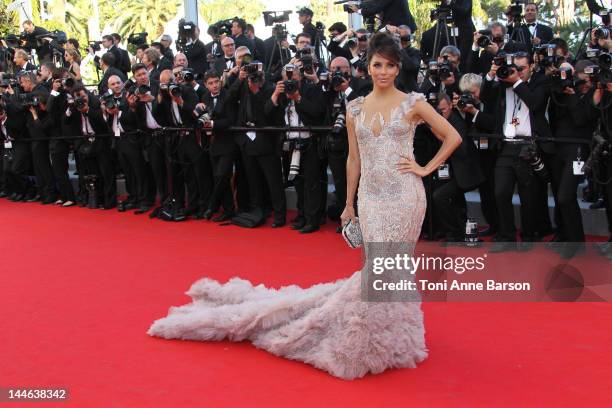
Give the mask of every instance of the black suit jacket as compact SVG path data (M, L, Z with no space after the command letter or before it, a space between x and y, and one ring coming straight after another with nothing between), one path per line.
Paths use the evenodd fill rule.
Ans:
M249 50L252 56L253 55L255 54L255 47L253 41L252 41L247 37L243 34L236 37L232 37L234 38L235 45L235 49L237 49L241 46L246 46Z
M263 40L257 37L256 36L253 40L255 51L254 59L263 62L265 67L266 61L266 50L265 45Z
M237 111L233 105L226 103L228 96L227 91L222 89L217 98L217 105L214 104L212 95L208 92L204 97L203 102L210 110L213 122L213 136L210 145L210 154L214 156L233 154L237 149L234 135L226 130L236 124Z
M157 110L159 117L163 118L163 122L169 126L173 127L177 126L186 127L193 127L195 123L195 117L193 112L198 101L198 97L193 87L186 85L181 85L181 96L183 100L183 106L178 109L180 114L181 124L175 122L172 110L172 98L167 94L163 94L162 102L157 105Z
M208 66L206 55L206 48L203 42L199 40L197 40L185 48L184 52L188 60L189 67L193 69L195 73L205 73Z
M120 77L124 83L127 79L125 74L117 68L113 67L109 67L104 73L98 86L98 94L101 95L105 94L108 90L108 81L111 76L116 75Z
M265 113L265 106L273 91L267 83L264 84L257 94L251 93L246 82L237 78L228 89L228 97L226 101L227 105L226 109L237 109L237 126L246 126L248 122L252 123L259 127L268 126L268 119ZM245 153L250 156L277 154L278 136L272 133L257 133L255 140L251 140L245 133L236 133L235 138L236 142Z
M448 120L451 125L457 130L462 139L461 145L453 152L450 158L450 164L452 173L458 185L462 190L467 191L472 190L482 183L485 179L480 166L476 149L473 140L467 136L468 128L465 122L457 112L453 111Z
M402 67L397 82L398 88L403 91L406 92L416 91L418 89L417 82L417 78L420 67L421 55L419 51L411 47L407 47L402 50L401 55L401 61Z
M534 137L552 137L551 129L546 117L546 110L550 95L550 85L549 81L544 74L534 73L528 83L522 83L514 88L514 92L529 109L531 130ZM506 104L505 91L509 84L497 81L489 81L485 78L484 84L481 93L481 99L486 103L498 103L496 122L496 133L503 134L503 126L505 122L505 110ZM552 154L555 150L553 142L538 142L540 148L546 153Z
M524 24L515 29L523 35L514 32L515 28L512 26L508 27L508 33L512 39L519 42L519 38L522 36L526 42L524 43L529 47L530 51L533 47L531 42L532 36L527 24ZM537 23L535 33L536 37L540 38L542 44L546 44L550 42L554 37L553 29L549 26L543 24Z
M223 75L224 70L227 68L226 63L225 57L223 56L222 56L215 59L213 64L213 68L217 73L219 76ZM234 67L235 65L235 60L233 65Z
M11 101L7 101L5 108L6 113L7 117L5 124L6 129L9 137L13 139L19 143L19 139L27 138L27 133L25 128L26 118L22 107L15 103Z
M166 70L172 70L174 65L173 62L168 56L162 55L161 59L159 60L157 68L160 72Z
M381 27L390 24L395 26L406 25L410 27L412 33L418 29L409 8L408 1L404 0L369 0L363 2L361 5L361 13L363 17L372 17L379 13L382 14L382 18Z

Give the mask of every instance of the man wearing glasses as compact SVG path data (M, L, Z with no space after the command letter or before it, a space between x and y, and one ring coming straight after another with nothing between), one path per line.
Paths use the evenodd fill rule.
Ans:
M225 38L221 40L221 46L223 55L216 58L213 67L219 76L222 76L224 72L232 70L236 65L234 56L235 50L235 42L233 38L229 37L225 37Z
M546 108L549 97L549 88L546 84L547 80L543 74L533 74L533 57L524 51L509 55L501 67L493 63L486 77L481 96L483 101L498 107L497 132L504 136L494 171L495 196L499 214L499 232L491 251L496 252L511 250L528 250L533 246L532 242L538 240L539 209L538 200L543 183L538 179L529 162L521 157L525 157L526 149L530 148L534 137L551 137L550 128L545 115ZM517 184L521 205L522 244L517 245L512 197ZM541 152L552 153L550 144L540 143L538 147Z

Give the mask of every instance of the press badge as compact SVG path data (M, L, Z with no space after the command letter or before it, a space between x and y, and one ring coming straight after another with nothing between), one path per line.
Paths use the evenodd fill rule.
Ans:
M246 136L252 141L254 141L256 137L256 132L255 132L249 131L251 132L246 132Z
M479 140L479 149L483 149L484 150L488 149L488 138L484 137L481 137Z
M580 160L577 160L573 161L573 174L577 176L582 175L584 175L584 169L583 169L585 162Z
M5 141L4 144L4 148L7 149L11 149L12 147L12 142L10 141Z
M440 180L449 179L450 177L450 168L448 164L442 164L438 169L437 173Z

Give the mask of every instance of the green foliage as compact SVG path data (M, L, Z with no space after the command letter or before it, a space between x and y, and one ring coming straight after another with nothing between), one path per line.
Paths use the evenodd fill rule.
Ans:
M0 35L2 36L8 33L17 33L19 30L17 12L6 12L6 6L11 2L8 0L0 0Z
M227 0L199 0L198 4L199 13L207 24L213 24L220 20L232 18L237 16L244 19L248 22L255 22L261 17L261 13L265 10L265 5L259 0L249 0L251 1L239 0L231 1L231 7L228 7L229 4Z

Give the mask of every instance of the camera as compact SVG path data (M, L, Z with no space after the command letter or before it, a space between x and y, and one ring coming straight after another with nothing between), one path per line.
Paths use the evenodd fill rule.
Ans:
M276 24L280 24L289 21L289 16L293 11L287 10L282 12L278 11L265 11L261 14L263 14L265 26L272 26Z
M506 14L511 18L514 23L517 23L521 21L523 17L523 4L527 3L526 2L525 0L512 0L512 2L508 9Z
M193 22L180 19L178 25L178 37L176 42L177 50L182 52L186 49L188 42L195 39L196 26ZM221 34L214 31L219 29L216 25L212 25L211 27L216 36Z
M69 77L67 78L63 78L61 81L62 87L67 88L73 88L76 84L76 82L74 78Z
M200 129L208 127L210 127L210 123L212 120L212 116L211 112L207 109L202 109L198 107L197 107L195 111L198 116L197 120L196 121L196 127Z
M87 103L84 97L76 97L73 102L74 106L76 109L80 109L84 108L87 104Z
M597 40L604 40L610 37L610 29L606 27L602 26L603 27L599 27L594 30L594 35Z
M486 29L488 30L481 30L477 31L482 35L477 41L477 45L481 48L485 48L492 44L492 34L491 30Z
M521 148L519 155L520 159L528 163L534 172L540 179L545 181L549 180L549 173L536 148L535 145L526 145Z
M19 94L18 99L21 105L25 107L36 107L39 105L39 101L37 96L32 93L22 93L24 94Z
M258 61L252 61L252 57L248 54L249 58L247 59L249 63L245 65L245 58L242 62L241 69L247 72L248 81L249 80L252 82L257 83L263 80L263 64Z
M213 37L218 37L224 35L231 36L232 20L230 19L227 19L218 21L210 26L210 29L213 33ZM185 23L192 27L195 26L191 23ZM194 33L194 29L190 29L189 33L190 32ZM181 31L179 26L179 36Z
M464 109L468 106L466 105L471 105L475 106L476 104L475 98L473 96L470 92L463 92L459 98L458 102L457 103L457 107L460 109Z
M330 85L332 89L337 87L343 84L346 79L346 81L350 80L350 75L347 73L343 72L339 69L336 69L331 76Z
M187 82L191 82L197 79L201 79L203 75L199 74L195 74L193 70L188 68L186 68L179 72L178 75L182 81Z
M180 85L178 85L174 83L164 83L160 84L160 90L167 93L172 96L181 96L181 90Z
M514 63L514 59L515 55L508 53L499 53L493 60L494 64L498 66L497 73L496 72L497 77L501 79L505 79L509 77L516 68Z
M101 50L101 47L102 41L94 41L89 43L89 47L95 52L97 52Z
M3 72L0 75L1 80L0 81L0 87L5 88L12 87L16 87L19 85L18 81L13 74L10 74Z
M545 44L535 47L535 52L538 56L538 65L543 68L554 67L559 68L562 63L565 62L565 58L556 54L557 48L556 44Z
M552 73L550 77L551 79L551 91L558 93L562 93L564 89L568 87L573 88L575 84L572 69L569 67L566 68L564 67Z
M139 33L134 33L130 34L127 40L128 43L133 45L137 47L141 45L147 44L147 39L148 33L146 32L143 32Z
M610 159L612 159L612 143L604 138L598 129L593 136L594 146L588 160L587 161L584 166L584 171L586 175L593 175L596 169L598 169L603 162L609 164Z
M287 78L288 79L283 82L285 90L285 94L290 95L298 91L299 87L299 82L293 79L292 80L295 67L296 66L289 64L285 67L285 70Z
M143 85L137 86L136 83L132 82L129 79L124 86L124 90L130 94L137 96L145 95L151 91L151 88L147 85Z
M427 102L432 106L437 109L438 103L439 101L438 94L434 92L430 92L427 96Z
M119 103L115 98L113 94L106 94L101 97L101 98L104 103L106 107L106 109L111 109L118 108L120 104Z
M441 81L445 80L451 77L452 73L452 67L450 62L445 58L444 61L440 62L433 60L429 62L428 66L429 76L434 82Z
M453 0L441 0L440 5L434 9L430 11L430 20L433 21L437 20L439 21L452 22L453 20L451 5L453 4Z

